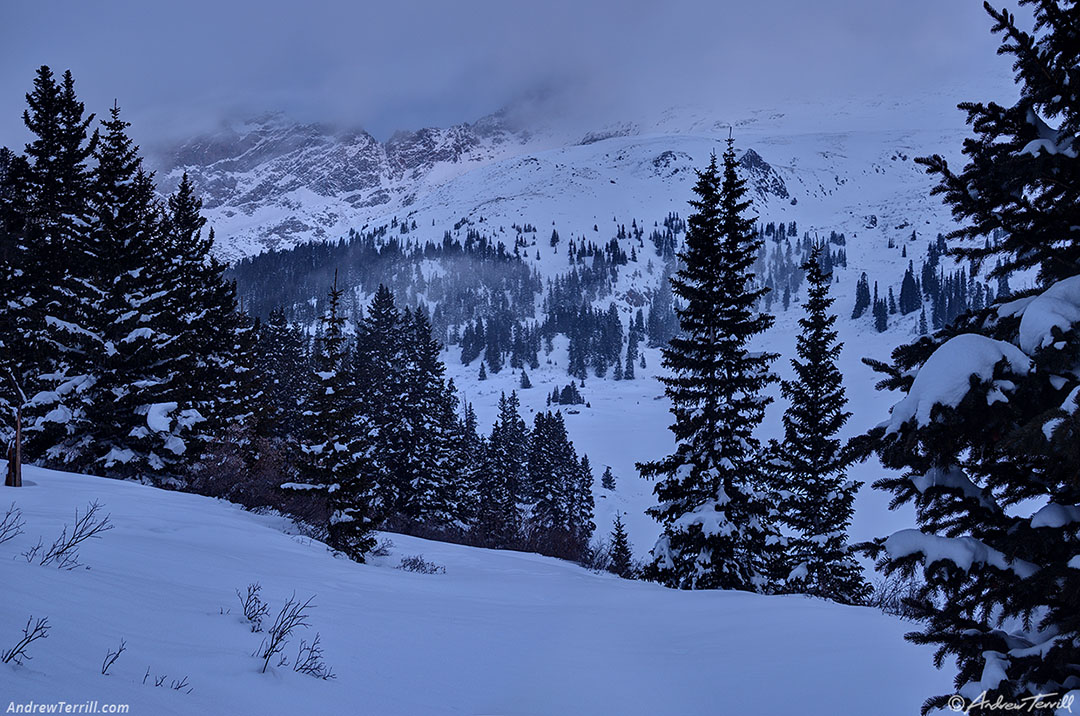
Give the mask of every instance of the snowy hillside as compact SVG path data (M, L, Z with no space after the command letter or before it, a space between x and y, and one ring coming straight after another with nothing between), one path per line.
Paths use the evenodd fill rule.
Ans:
M948 675L933 671L927 651L902 641L909 625L867 608L846 607L796 596L768 597L736 592L680 592L592 573L567 563L534 555L461 547L394 535L391 553L365 566L332 557L321 544L285 532L286 522L193 495L162 491L126 482L27 468L24 488L5 490L4 499L22 509L26 533L0 545L0 573L9 606L0 617L0 650L12 647L28 617L48 617L49 637L30 644L24 665L0 664L0 692L8 702L130 704L132 714L226 713L287 714L348 711L367 714L647 714L676 713L831 714L869 712L883 716L915 713L926 694L948 691ZM254 653L265 633L251 633L234 592L258 580L273 619L289 595L315 596L307 628L284 649L291 662L300 641L320 633L326 660L338 677L324 682L279 665L263 675ZM68 572L28 562L19 555L39 541L49 544L80 509L96 499L116 527L84 545L80 558L85 566ZM428 575L394 569L403 556L418 555L445 568L445 573ZM103 676L101 660L123 640L127 648Z

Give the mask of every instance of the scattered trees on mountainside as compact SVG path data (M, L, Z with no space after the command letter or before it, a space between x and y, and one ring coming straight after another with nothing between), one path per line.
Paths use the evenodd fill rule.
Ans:
M969 703L1026 703L1038 694L1064 694L1080 687L1080 572L1077 568L1080 549L1080 456L1077 451L1080 380L1080 252L1077 183L1066 179L1080 173L1080 44L1073 3L1029 0L1035 19L1032 32L1021 30L1011 13L985 5L1002 40L1000 51L1013 57L1020 98L1011 107L970 102L961 105L976 136L964 141L965 166L958 173L939 155L918 159L940 181L936 188L962 223L941 242L947 255L991 267L989 276L999 280L993 303L981 308L968 304L952 319L936 305L932 318L934 333L895 350L891 362L866 361L885 376L881 386L907 394L892 410L889 422L867 433L859 445L863 453L876 452L885 466L899 472L874 483L893 494L893 506L913 504L918 524L863 546L889 577L922 574L922 584L906 602L906 612L919 621L922 629L907 636L914 643L935 645L935 663L956 663L955 690ZM1040 285L1025 294L1010 297L1009 271L1036 268ZM938 285L934 270L923 274L922 289L945 290L954 305L967 284L962 274L951 287ZM922 712L945 708L951 694L928 698ZM1032 713L1053 712L1032 702Z

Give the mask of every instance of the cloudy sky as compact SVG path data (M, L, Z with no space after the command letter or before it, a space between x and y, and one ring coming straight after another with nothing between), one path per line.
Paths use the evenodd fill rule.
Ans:
M52 0L0 3L0 144L18 145L26 139L19 115L36 66L73 70L82 99L99 115L117 98L143 141L189 135L212 127L223 118L280 109L299 118L363 126L382 139L395 129L468 121L537 90L558 91L600 115L630 113L644 107L682 103L775 106L804 97L909 96L946 88L972 100L962 89L1009 75L1009 61L997 57L987 18L976 0L664 0L548 0L366 1L192 0L181 2Z

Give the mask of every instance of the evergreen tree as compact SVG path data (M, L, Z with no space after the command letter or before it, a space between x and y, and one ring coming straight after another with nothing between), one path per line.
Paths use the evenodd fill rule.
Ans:
M808 284L808 298L804 305L805 315L799 322L802 329L796 344L797 359L791 360L796 379L782 382L782 394L790 403L783 416L784 436L782 443L773 446L773 464L782 522L796 534L786 553L788 572L786 589L853 604L860 603L870 592L847 543L847 530L851 520L855 495L862 483L846 480L846 470L850 462L837 435L852 414L844 409L847 401L837 361L842 348L835 329L836 316L829 312L834 300L828 293L832 277L820 270L821 245L814 247L804 268Z
M633 578L632 554L626 531L620 514L616 513L611 534L611 549L608 570L622 578Z
M119 108L114 104L96 155L97 165L93 175L89 240L96 260L94 284L99 287L92 327L102 344L93 353L95 382L85 390L87 429L78 431L64 447L80 469L159 482L185 473L186 434L201 417L193 408L176 401L175 385L183 378L173 371L178 367L168 361L168 349L176 338L169 330L167 273L169 256L162 231L160 208L154 196L152 177L143 171L137 148L126 134L128 123L120 118Z
M518 412L519 402L516 393L512 392L510 396L500 395L499 414L488 442L489 460L486 483L481 492L481 514L479 527L491 546L508 547L516 543L522 532L521 504L530 487L527 483L528 430Z
M33 315L31 310L34 300L33 273L28 262L29 247L26 242L27 196L26 178L29 169L25 159L4 147L0 147L0 443L6 447L15 434L14 417L23 406L22 384L28 376L31 350L26 339L32 335Z
M1036 267L1042 286L1076 274L1080 267L1080 241L1077 237L1080 186L1057 179L1062 176L1075 176L1080 169L1080 157L1073 148L1080 125L1075 87L1077 30L1072 2L1063 7L1045 0L1022 0L1021 4L1035 5L1034 34L1017 27L1014 14L985 5L994 22L993 30L1003 36L1000 52L1012 55L1021 97L1010 107L966 101L959 106L978 135L978 141L965 141L963 151L969 161L959 173L954 172L943 157L936 155L915 159L941 180L932 193L943 195L961 225L945 237L953 241L948 255L971 260L976 267L993 258L999 261L989 273L995 279L1017 270ZM999 231L1001 236L991 245L972 240L990 236Z
M393 427L406 451L405 479L402 484L400 512L408 521L443 530L454 522L455 512L453 488L456 478L453 460L457 398L452 387L447 385L444 379L445 368L439 357L442 347L432 336L430 324L425 313L419 309L407 314L402 329L405 361L402 382L406 392L401 417L404 422Z
M376 498L370 456L375 446L363 424L353 414L356 385L348 369L346 336L344 332L345 319L340 310L343 291L338 287L336 276L328 297L327 313L321 319L322 332L315 345L314 368L310 376L310 389L304 412L305 424L300 446L302 455L297 481L282 485L283 489L321 495L327 502L329 544L354 560L362 562L375 543L373 534L376 524L373 503Z
M679 327L679 320L674 308L671 287L670 276L666 273L661 276L659 287L654 290L650 304L647 322L647 332L650 347L665 346L676 333Z
M532 384L527 373L523 367L521 371L520 385L520 389L524 390L532 388Z
M888 327L888 308L885 299L875 299L873 306L873 313L875 330L880 333L886 331Z
M23 372L20 381L26 394L32 397L27 430L29 455L60 467L83 458L82 448L74 446L86 429L88 389L96 379L92 358L101 352L100 338L93 330L92 319L100 294L93 275L98 264L87 235L91 178L87 161L96 150L97 134L88 132L94 116L84 114L84 105L76 99L72 74L67 71L59 84L50 69L45 65L38 69L22 120L33 137L25 147L26 165L25 265L34 269L32 280L16 318L26 320L17 340L21 343L15 368Z
M852 314L852 319L857 319L861 317L870 306L871 300L868 280L865 271L857 282L855 304Z
M609 490L616 490L616 481L610 466L607 466L602 476L601 483L601 488Z
M379 450L373 458L379 512L375 521L380 522L400 514L410 492L414 476L410 460L405 411L408 392L406 368L409 358L406 354L405 323L395 304L393 295L385 285L379 285L358 332L352 364L353 382L356 386L357 420L365 422L379 443Z
M915 311L921 307L921 299L914 274L913 265L910 261L901 284L899 303L899 310L902 315L906 315Z
M573 551L569 556L574 559L579 559L585 556L589 549L589 544L596 526L594 522L595 503L593 493L594 477L588 455L582 455L576 474L571 477L570 502L570 519L569 530L573 540ZM571 445L568 452L568 462L572 463L576 456ZM562 416L557 414L560 421Z
M748 341L771 326L772 317L753 310L765 289L755 289L752 268L761 243L752 221L742 215L747 208L745 180L738 177L733 142L729 139L721 174L714 156L695 184L694 215L689 218L681 269L672 280L673 291L686 303L678 312L682 332L664 350L664 365L675 374L662 379L673 405L676 452L660 460L637 465L643 476L658 479L654 491L661 503L648 512L663 525L663 532L651 553L650 577L669 586L681 588L723 588L763 591L769 588L777 550L771 510L763 491L765 484L760 446L753 434L769 401L761 391L776 378L767 370L775 355L749 351Z
M164 299L164 314L170 321L165 330L172 339L166 351L173 375L188 377L175 387L175 400L194 407L202 418L199 425L201 443L193 452L198 454L213 435L221 433L227 426L244 422L253 412L252 401L258 397L259 381L254 372L255 357L242 352L254 350L256 339L251 321L238 313L234 284L224 277L226 266L212 255L214 232L202 233L206 221L201 215L202 201L195 194L194 187L186 173L165 206L163 227L167 253L171 259L162 271L161 283L168 291Z
M945 330L894 351L891 364L867 361L886 376L881 386L906 392L887 423L871 431L858 447L876 451L885 467L898 471L874 484L892 493L892 506L914 505L916 525L866 546L887 574L922 573L923 585L908 604L921 629L907 637L917 644L934 644L936 663L956 663L953 693L988 703L1019 703L1040 694L1064 694L1080 685L1080 570L1075 569L1080 540L1080 508L1077 406L1080 330L1075 318L1080 253L1077 184L1060 178L1077 175L1080 90L1080 42L1073 3L1031 2L1035 18L1032 32L1019 29L1010 13L985 6L1003 37L1000 52L1013 55L1020 92L1016 105L963 103L976 136L963 142L968 164L957 174L938 156L918 160L941 179L935 191L943 195L962 225L949 236L949 254L976 261L1001 260L991 273L1000 278L1012 270L1036 267L1042 287L1022 305L997 303L975 314L958 316ZM950 694L928 698L922 712L946 707ZM1018 505L1040 505L1034 513Z

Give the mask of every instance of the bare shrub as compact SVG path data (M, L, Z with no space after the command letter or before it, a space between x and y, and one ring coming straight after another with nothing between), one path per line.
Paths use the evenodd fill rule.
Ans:
M395 545L391 539L387 538L383 538L378 543L371 551L369 555L373 557L384 557L389 556Z
M320 641L321 635L317 632L310 644L304 640L300 641L298 652L294 662L293 671L309 675L319 679L328 680L336 677L330 666L325 663Z
M428 562L424 560L423 555L404 556L397 568L406 571L424 574L445 574L446 568L433 562Z
M31 615L22 631L23 637L10 649L0 653L0 663L14 663L22 665L24 661L32 659L26 651L27 647L35 641L47 638L51 627L48 623L48 617L41 618L35 621Z
M61 534L51 546L40 558L39 564L43 566L54 564L60 569L71 570L80 567L78 547L88 539L99 538L103 532L113 529L109 515L100 516L101 504L95 501L90 503L82 516L76 508L74 524L71 528L65 524Z
M327 524L329 514L325 495L317 491L286 491L280 489L281 476L295 472L295 453L281 439L257 436L248 426L235 425L227 429L222 437L213 444L193 471L189 486L193 492L237 503L251 510L272 509L295 518L300 534L325 542L328 535L314 526Z
M262 622L264 617L268 615L269 607L260 599L261 585L257 582L248 585L246 595L237 590L236 594L241 603L245 619L250 623L252 632L260 632L262 629Z
M25 523L22 517L22 512L13 502L8 508L2 519L0 519L0 545L24 533L23 527Z
M272 658L282 653L291 635L300 628L308 627L307 617L314 595L303 602L299 602L294 593L286 602L254 655L263 660L261 672L265 673ZM277 665L281 666L286 663L283 656Z
M873 591L868 600L868 605L879 609L885 613L907 619L916 617L908 601L917 598L923 583L916 573L905 575L898 571L890 575L881 577L873 584Z

